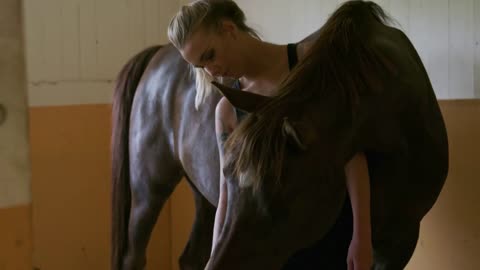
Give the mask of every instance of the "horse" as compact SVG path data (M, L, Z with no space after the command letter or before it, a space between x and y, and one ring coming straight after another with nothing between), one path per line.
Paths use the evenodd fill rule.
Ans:
M279 96L269 98L231 89L220 84L214 84L236 107L250 113L232 136L229 165L224 168L230 194L225 222L218 245L210 257L214 218L218 197L219 162L214 129L214 111L221 94L214 92L195 110L195 82L189 66L172 45L150 47L135 56L122 68L117 80L113 104L112 159L112 269L143 269L146 263L145 254L149 237L161 208L183 176L193 189L196 209L195 219L188 242L179 260L181 269L226 269L278 269L295 251L308 246L325 235L337 217L346 192L343 166L356 151L366 152L371 182L372 241L374 251L374 269L402 269L412 256L418 237L420 222L436 201L448 173L448 143L444 122L428 75L414 47L405 34L387 23L388 16L374 2L350 1L337 8L325 25L300 43L315 42L311 52L291 73L279 89ZM260 152L271 158L270 168L277 168L280 172L265 171L250 162L248 167L241 167L242 160L258 161L255 154ZM238 182L239 174L247 175L254 184L243 186ZM251 134L255 131L274 139L269 142ZM250 151L240 151L247 143L251 143Z

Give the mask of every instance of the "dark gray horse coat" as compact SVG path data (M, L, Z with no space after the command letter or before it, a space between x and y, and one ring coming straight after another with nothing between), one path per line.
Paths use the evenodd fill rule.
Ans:
M277 130L285 136L286 146L280 187L263 178L258 193L253 193L251 188L240 188L233 174L227 171L229 199L225 224L220 235L220 243L210 260L207 269L279 269L294 251L310 245L325 234L335 221L345 196L344 164L357 152L366 152L371 183L372 234L376 269L402 269L407 263L415 248L421 220L435 202L445 181L448 169L448 146L445 128L435 95L422 62L410 41L402 32L384 24L381 8L370 2L354 1L343 5L313 38L328 36L330 23L351 21L356 27L346 27L348 33L340 44L356 44L354 38L347 38L359 31L364 37L359 44L370 46L385 69L378 71L376 78L381 81L366 82L366 86L378 85L378 91L360 94L354 118L344 105L346 96L332 92L326 95L313 93L272 117L276 119L287 117L290 129ZM209 97L197 112L194 107L195 89L187 64L173 46L147 49L135 57L124 67L118 79L114 102L113 159L113 186L112 269L142 269L145 264L145 249L152 229L161 207L183 175L187 177L194 191L196 207L195 221L189 241L180 261L181 269L203 269L209 257L215 208L218 198L218 156L214 130L214 109L219 97L218 93ZM236 107L253 112L248 118L264 117L265 108L271 107L275 111L274 101L217 85ZM316 76L314 70L310 69L311 80ZM320 71L324 62L318 62Z

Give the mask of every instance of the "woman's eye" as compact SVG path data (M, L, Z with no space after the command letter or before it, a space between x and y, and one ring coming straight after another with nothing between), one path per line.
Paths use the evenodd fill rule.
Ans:
M215 56L215 52L214 50L210 50L208 55L207 56L207 60L209 61L214 60Z

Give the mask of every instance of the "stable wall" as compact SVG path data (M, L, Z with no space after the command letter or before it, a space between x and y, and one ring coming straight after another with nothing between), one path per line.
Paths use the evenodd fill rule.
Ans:
M170 19L179 7L179 1L157 0L24 0L26 50L27 60L31 155L32 161L33 233L33 269L64 270L109 269L110 255L110 158L111 100L115 78L124 63L135 54L148 46L166 42L166 28ZM149 269L171 269L170 202L167 202L154 232L149 253Z
M33 266L39 269L57 270L64 269L107 269L109 260L110 194L109 136L110 132L110 105L114 79L121 66L130 56L149 45L166 42L165 29L169 19L179 7L179 1L155 0L62 0L25 0L26 26L30 129L32 160L33 222ZM480 173L476 161L480 148L480 100L457 101L444 99L441 103L450 137L451 163L450 175L438 202L423 222L421 236L417 250L408 269L480 269L475 252L479 251L480 203L476 191L480 190ZM382 1L398 18L419 50L429 70L438 95L443 98L478 97L478 49L478 1L392 1ZM260 30L265 39L280 43L296 41L318 28L339 1L238 0L239 5L244 9L251 24ZM178 269L177 259L185 244L193 217L193 200L187 185L182 183L165 206L156 228L150 249L149 269ZM30 207L0 210L0 220L22 220L29 216ZM28 232L28 225L23 227L17 222L9 223L0 222L2 231Z

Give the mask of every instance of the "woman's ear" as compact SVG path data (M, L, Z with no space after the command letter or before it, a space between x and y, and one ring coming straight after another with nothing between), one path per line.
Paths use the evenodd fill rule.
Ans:
M235 23L230 20L226 19L222 19L220 23L220 27L219 29L221 34L223 35L227 35L233 38L234 39L236 39L237 35L237 31L238 29Z

